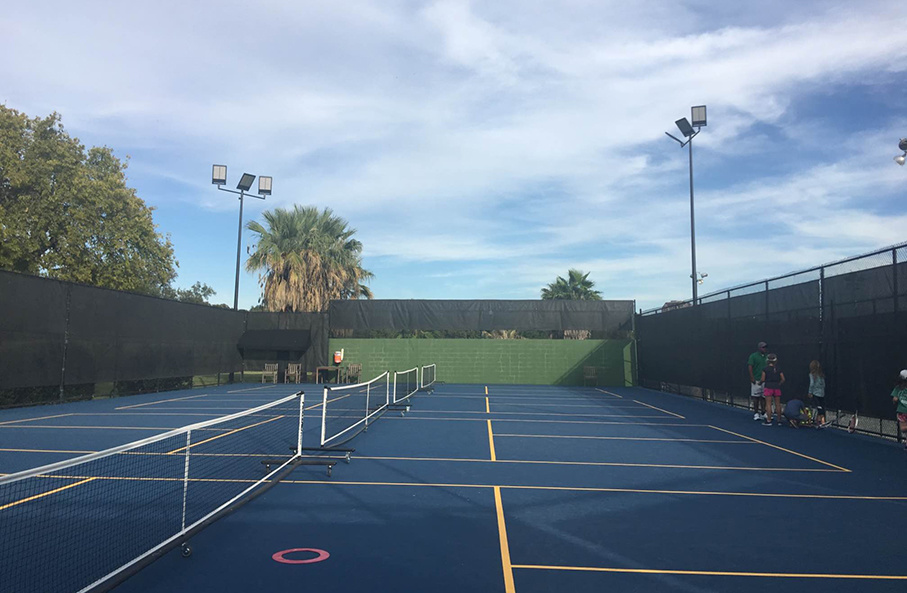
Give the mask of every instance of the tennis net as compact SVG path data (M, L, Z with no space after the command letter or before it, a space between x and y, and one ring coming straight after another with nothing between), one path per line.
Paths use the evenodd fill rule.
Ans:
M395 371L393 378L393 394L392 403L396 405L403 403L419 390L419 370L417 366L413 368L402 372Z
M432 364L421 367L421 374L420 389L428 389L434 385L436 378L436 364Z
M186 538L279 480L298 461L302 443L304 396L301 392L247 411L177 429L139 441L0 478L0 557L5 567L0 583L0 593L82 592L107 590L174 546L184 544L184 554L189 554Z
M353 438L386 410L390 396L390 388L389 373L386 371L377 377L365 383L324 388L322 409L321 448L336 447Z

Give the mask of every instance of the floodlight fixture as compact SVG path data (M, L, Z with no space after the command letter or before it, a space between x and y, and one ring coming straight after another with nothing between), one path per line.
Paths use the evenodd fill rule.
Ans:
M237 236L237 245L236 268L234 292L234 310L238 310L239 283L243 222L243 206L245 197L253 197L263 200L272 193L272 177L268 176L259 177L258 195L247 194L257 176L247 173L243 174L237 186L237 191L225 188L227 173L227 167L223 165L213 165L212 174L212 183L217 185L217 189L238 195L240 204L239 213L239 222Z
M682 118L674 122L685 138L694 135L694 130L689 121L685 118Z
M705 104L700 106L693 106L691 109L691 118L692 126L697 128L707 126L707 121L706 112L707 110Z
M894 161L899 165L903 166L907 160L907 138L901 138L898 146L900 150L904 151L904 153L895 157L894 156Z
M271 195L272 191L272 177L268 176L259 176L258 193L260 195Z
M212 174L212 184L220 186L226 184L227 170L227 166L221 165L213 165Z
M244 192L249 190L252 184L255 179L255 176L247 173L244 173L241 178L236 188Z

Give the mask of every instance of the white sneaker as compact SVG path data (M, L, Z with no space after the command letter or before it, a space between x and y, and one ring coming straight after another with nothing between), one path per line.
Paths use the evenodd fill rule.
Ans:
M757 412L758 413L754 413L753 420L756 421L763 419L763 417Z

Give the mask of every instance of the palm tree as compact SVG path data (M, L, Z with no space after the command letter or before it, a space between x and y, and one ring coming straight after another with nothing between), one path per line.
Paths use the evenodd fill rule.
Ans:
M254 250L246 264L247 271L261 271L260 281L263 286L262 303L268 311L297 312L325 312L331 299L372 298L372 293L363 283L372 278L373 274L361 266L362 243L352 238L356 231L348 227L347 221L337 216L328 207L320 212L314 207L302 207L295 205L292 211L280 208L262 213L267 227L255 221L248 222L247 228L259 236Z
M601 292L593 290L594 282L588 279L589 273L584 274L580 270L570 269L568 272L568 279L558 276L555 282L541 289L541 298L544 300L601 300Z

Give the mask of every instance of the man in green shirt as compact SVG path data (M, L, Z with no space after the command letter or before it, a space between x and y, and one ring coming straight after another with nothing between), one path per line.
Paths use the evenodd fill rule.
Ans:
M753 405L754 415L753 420L765 420L765 401L763 395L763 386L761 380L763 370L767 363L767 346L766 342L762 341L757 344L757 351L751 354L748 359L748 367L750 382L751 399Z

